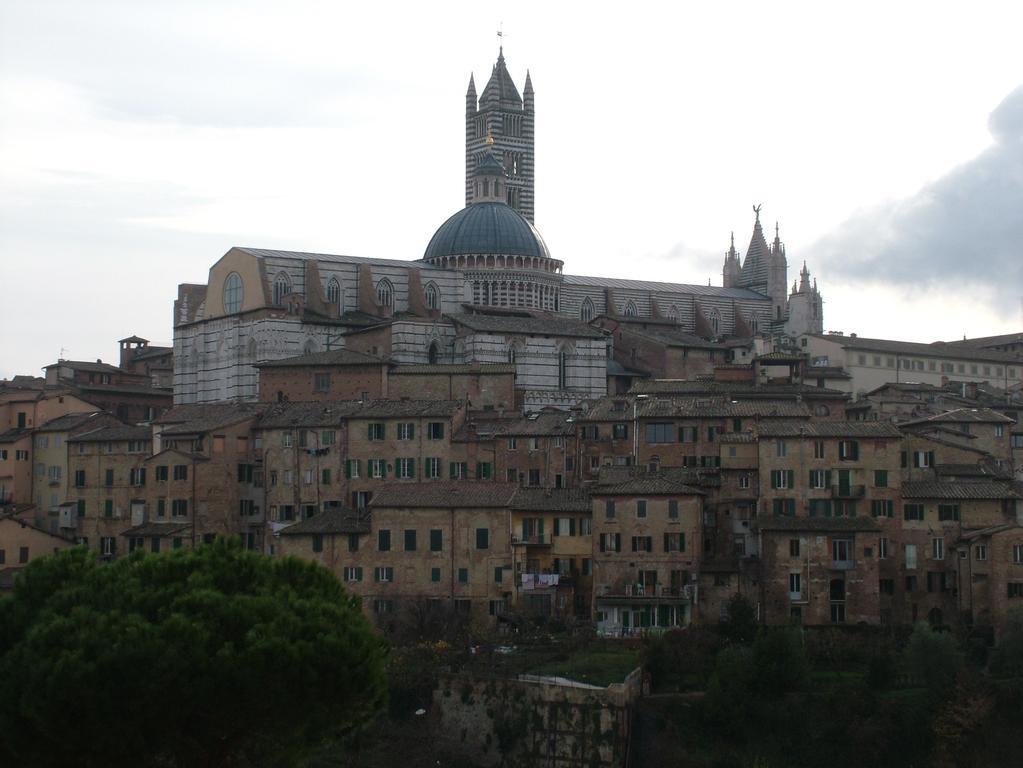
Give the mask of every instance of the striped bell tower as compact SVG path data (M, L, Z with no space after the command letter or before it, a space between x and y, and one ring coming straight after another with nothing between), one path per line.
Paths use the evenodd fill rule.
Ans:
M465 201L467 206L474 200L474 171L490 151L504 167L507 178L505 189L507 204L525 217L532 224L534 219L534 93L529 73L527 73L522 97L519 93L506 67L502 46L488 82L478 98L474 79L471 75L466 98L466 154Z

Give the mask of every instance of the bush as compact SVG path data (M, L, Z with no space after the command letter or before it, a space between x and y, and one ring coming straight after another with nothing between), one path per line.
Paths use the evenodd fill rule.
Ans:
M992 673L1000 677L1018 677L1023 676L1023 607L1017 607L1008 612L1004 631L997 647L991 655L990 668Z
M953 636L947 632L935 631L925 623L918 623L915 628L903 653L903 659L907 672L920 684L930 689L932 693L940 695L948 692L953 686L963 662L961 653Z
M743 595L736 593L728 602L727 618L721 621L719 628L721 635L731 642L747 643L753 640L759 628L757 621L755 608L748 598Z
M676 691L688 688L701 688L705 686L713 671L715 657L722 645L722 638L714 629L692 627L684 630L674 630L649 640L644 648L643 665L651 677L652 687L658 691Z

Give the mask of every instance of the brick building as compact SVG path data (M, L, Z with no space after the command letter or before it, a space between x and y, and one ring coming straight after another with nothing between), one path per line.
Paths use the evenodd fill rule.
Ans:
M695 593L691 584L700 572L704 491L663 477L634 477L624 482L597 485L592 488L593 588L593 609L598 633L613 636L626 636L639 633L648 628L668 628L685 626L699 618Z

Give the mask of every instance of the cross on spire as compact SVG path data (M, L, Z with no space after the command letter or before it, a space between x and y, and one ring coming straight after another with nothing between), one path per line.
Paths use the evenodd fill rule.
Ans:
M499 58L503 58L503 38L505 33L503 33L503 20L499 24L499 28L496 33L499 43Z

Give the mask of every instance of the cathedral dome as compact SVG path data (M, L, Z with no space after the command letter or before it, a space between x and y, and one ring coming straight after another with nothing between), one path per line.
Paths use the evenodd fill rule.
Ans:
M480 254L550 258L548 250L538 231L520 214L502 202L476 202L456 213L441 225L426 248L424 260L453 256Z

